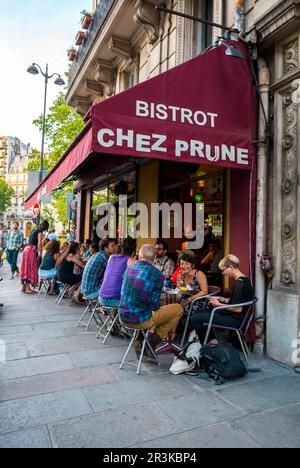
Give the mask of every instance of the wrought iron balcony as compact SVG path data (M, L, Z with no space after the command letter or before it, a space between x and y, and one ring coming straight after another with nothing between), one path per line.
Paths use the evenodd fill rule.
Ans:
M109 11L115 0L100 0L96 10L93 16L92 24L87 32L86 38L83 44L79 47L76 58L72 65L69 72L68 87L70 88L81 67L84 60L94 42L95 39Z

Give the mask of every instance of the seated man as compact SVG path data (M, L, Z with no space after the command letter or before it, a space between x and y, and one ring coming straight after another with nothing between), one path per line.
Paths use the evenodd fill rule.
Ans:
M161 293L164 283L164 276L153 264L156 252L153 246L149 245L143 245L139 252L139 261L134 265L128 268L125 273L122 287L119 313L121 321L125 324L133 328L142 329L155 329L155 333L149 337L149 342L154 352L159 343L167 337L168 333L172 332L176 328L184 310L180 304L171 304L160 308L160 301ZM141 342L135 342L135 347L137 354L141 346Z
M175 264L173 260L167 256L168 250L168 244L164 241L158 240L155 247L156 255L154 262L154 266L159 269L159 270L163 275L166 279L170 279L173 274L175 270Z
M89 299L97 299L99 294L99 289L102 282L109 257L115 253L115 240L111 239L103 239L100 243L100 252L94 254L88 261L84 269L82 280L81 291L82 294Z

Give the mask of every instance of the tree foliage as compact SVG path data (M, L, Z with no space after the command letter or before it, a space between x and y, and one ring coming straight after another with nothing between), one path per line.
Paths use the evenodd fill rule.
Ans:
M45 126L45 139L48 150L44 157L44 168L49 172L55 165L81 131L84 125L82 117L77 114L74 108L67 105L65 99L65 94L60 92L50 109L46 117ZM53 194L53 206L56 211L57 217L56 221L67 223L67 214L66 191L70 191L70 185L68 188L57 191ZM40 151L33 150L28 166L28 170L39 170L40 166ZM37 126L42 133L43 125L43 115L41 115L32 122Z
M11 200L14 192L12 188L3 180L0 180L0 215L2 215L11 205Z

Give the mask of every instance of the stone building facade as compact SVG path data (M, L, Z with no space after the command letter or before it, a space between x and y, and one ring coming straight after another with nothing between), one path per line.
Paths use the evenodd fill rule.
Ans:
M67 101L84 116L92 105L176 66L200 53L225 31L155 10L157 4L210 21L239 29L240 37L250 45L257 78L259 101L257 148L258 181L257 188L256 280L256 289L259 300L257 308L258 330L262 342L266 337L267 351L271 358L292 366L296 365L294 347L299 336L300 320L300 258L299 251L300 227L299 206L300 201L299 178L298 136L300 128L299 112L300 92L300 0L292 0L101 0L93 2L94 17L84 43L79 49L70 73ZM266 271L261 268L263 255L270 255L273 267Z
M4 214L1 222L10 227L15 221L20 223L20 228L24 230L24 233L28 235L32 229L31 214L25 212L24 208L28 185L28 177L27 168L30 149L29 145L22 143L18 138L8 137L1 137L0 140L1 144L0 153L0 179L5 180L7 183L14 191L11 203L11 205Z

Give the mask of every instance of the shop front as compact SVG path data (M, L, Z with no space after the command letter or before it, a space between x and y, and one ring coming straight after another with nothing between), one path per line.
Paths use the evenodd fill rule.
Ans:
M121 216L120 196L126 196L128 229L125 234L130 234L130 223L133 219L129 208L135 203L143 204L148 210L149 216L148 234L139 238L137 243L149 242L154 243L158 237L163 237L165 224L170 228L170 234L166 239L171 254L184 247L190 241L184 224L181 237L173 235L179 220L172 213L165 218L162 214L154 220L151 216L151 204L167 204L170 208L175 202L184 207L190 204L195 210L201 205L204 211L204 222L218 242L223 254L234 253L241 259L242 270L253 278L252 265L255 258L255 202L256 196L255 151L253 144L255 137L255 95L246 46L232 40L226 47L222 44L181 65L92 107L87 117L87 124L82 133L36 191L26 202L27 209L71 175L76 179L74 186L77 193L77 239L82 240L96 235L95 228L100 220L99 207L113 204L116 214L116 236L124 237ZM233 56L226 54L227 46L239 50L240 54ZM194 216L190 230L196 233L199 228Z

